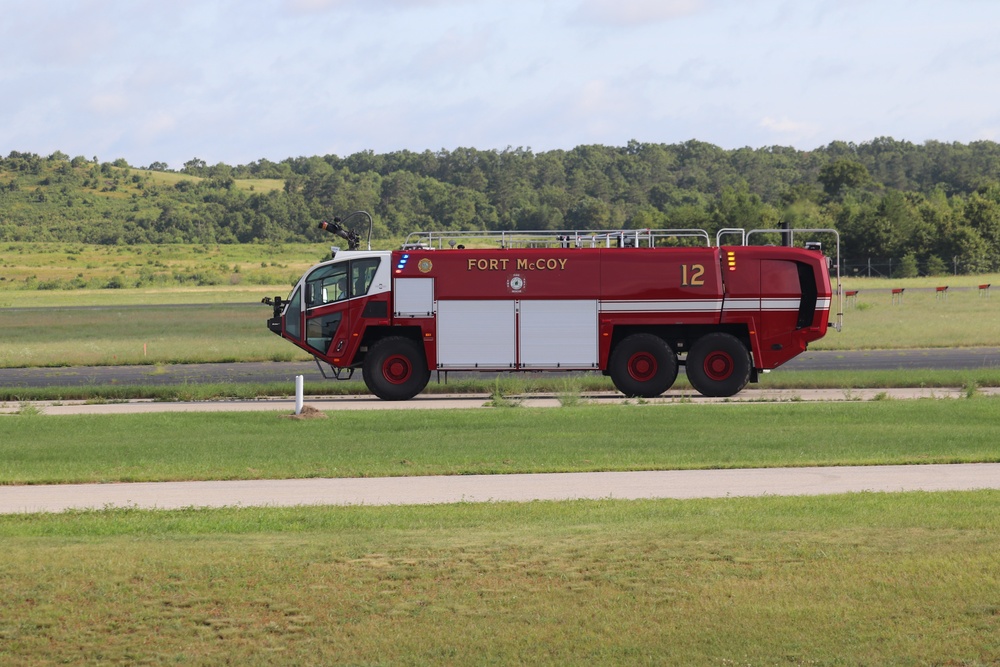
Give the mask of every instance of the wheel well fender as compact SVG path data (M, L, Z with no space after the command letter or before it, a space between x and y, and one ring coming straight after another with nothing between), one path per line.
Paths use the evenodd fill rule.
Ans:
M751 358L756 360L759 350L754 347L755 336L751 336L750 328L745 324L724 324L722 325L659 325L639 326L627 325L615 327L612 333L609 351L609 357L620 341L631 335L637 333L647 333L655 335L663 339L678 355L686 353L699 338L710 333L728 333L742 342L751 353ZM684 361L679 362L683 365Z
M368 350L381 339L391 336L404 337L410 339L416 343L423 345L420 327L414 326L397 327L381 326L373 326L367 328L363 334L362 341L352 365L358 365L362 364Z

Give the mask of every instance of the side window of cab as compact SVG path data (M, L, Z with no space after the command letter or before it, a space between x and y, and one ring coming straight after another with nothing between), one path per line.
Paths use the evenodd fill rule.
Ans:
M366 295L370 288L375 276L380 262L378 257L363 259L351 261L351 283L352 289L351 298Z

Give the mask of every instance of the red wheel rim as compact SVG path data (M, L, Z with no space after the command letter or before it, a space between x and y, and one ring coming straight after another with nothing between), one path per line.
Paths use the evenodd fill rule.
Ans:
M647 352L640 352L631 356L628 361L627 367L630 377L635 380L641 382L645 382L653 379L656 375L658 367L655 357Z
M393 384L403 384L410 378L412 371L409 359L403 355L392 355L383 362L382 372L386 380Z
M705 373L711 380L718 381L722 381L728 379L732 374L734 370L734 361L731 355L723 351L714 351L707 356L704 362L703 367Z

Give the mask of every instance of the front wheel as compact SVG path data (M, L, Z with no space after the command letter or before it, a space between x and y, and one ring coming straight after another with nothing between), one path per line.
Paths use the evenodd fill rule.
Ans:
M652 398L660 395L672 386L676 378L678 370L677 358L670 346L656 335L641 333L631 335L622 340L615 348L609 360L608 371L616 388L628 397Z
M426 386L430 376L423 350L419 344L408 338L396 336L381 339L372 345L363 362L362 371L364 382L372 393L384 400L408 400L422 391Z
M739 340L730 334L720 333L712 333L699 338L694 344L687 356L686 365L686 374L694 389L706 397L730 397L741 391L750 382L751 362L748 350Z

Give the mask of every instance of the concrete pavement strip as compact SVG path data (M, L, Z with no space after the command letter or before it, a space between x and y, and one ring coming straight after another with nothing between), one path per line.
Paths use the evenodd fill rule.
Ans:
M533 500L703 498L840 494L844 493L1000 489L1000 463L964 464L668 471L357 478L89 484L0 486L0 514L13 514L124 507L165 510L191 507L304 506L327 505L371 506L473 502L524 502Z
M776 402L828 402L865 401L882 399L961 398L966 391L959 388L925 388L816 389L748 389L731 398L708 398L689 391L671 391L658 398L643 400L647 405ZM264 398L255 400L225 400L182 402L166 402L146 400L100 403L90 403L79 401L39 401L30 403L45 415L91 414L124 414L166 412L201 412L294 411L294 398ZM489 396L485 394L422 394L408 401L383 401L371 396L332 396L306 397L305 403L321 411L351 410L462 409L488 407ZM523 398L523 407L560 407L558 396L532 395ZM620 394L585 394L582 399L595 404L613 404L630 402ZM18 401L0 402L0 414L15 414L23 408ZM988 396L1000 395L1000 387L985 387L976 391Z

